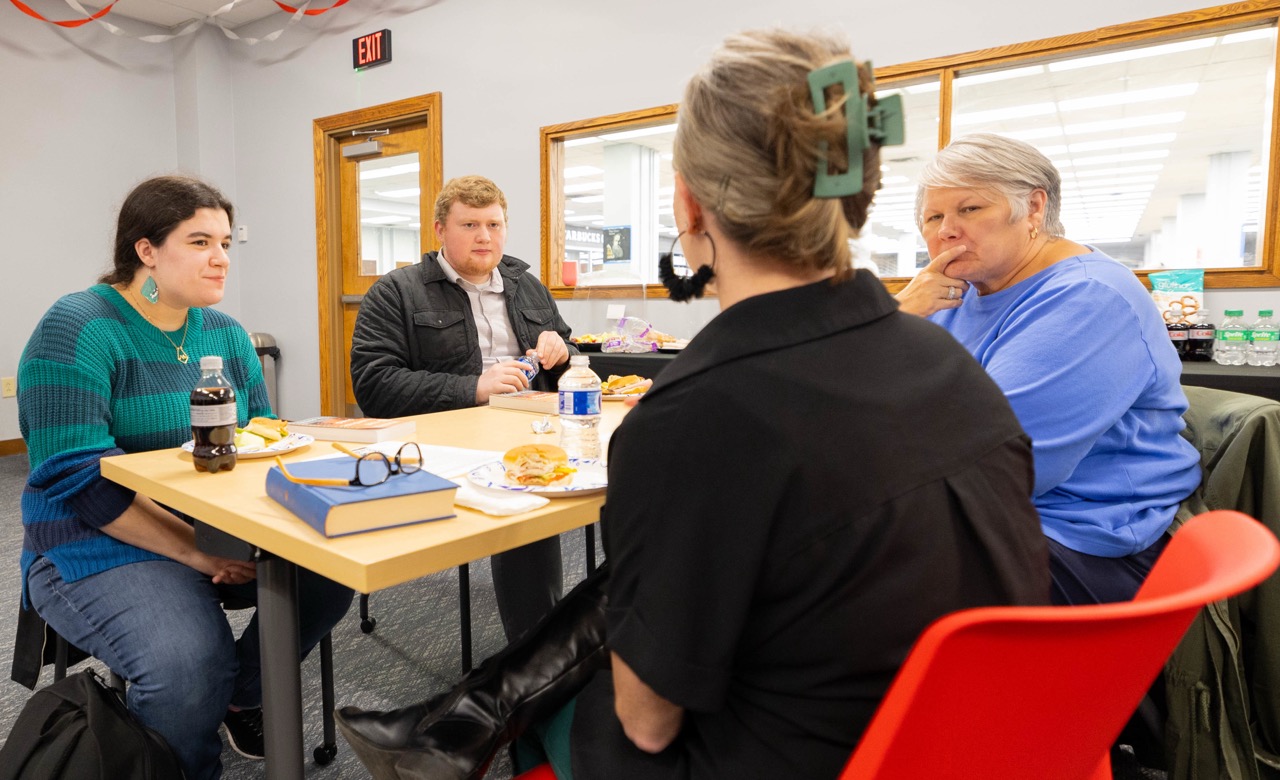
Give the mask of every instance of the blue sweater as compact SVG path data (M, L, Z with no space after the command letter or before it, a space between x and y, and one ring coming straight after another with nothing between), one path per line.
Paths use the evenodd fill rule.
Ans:
M1180 434L1187 403L1180 385L1181 366L1157 310L1145 288L1128 269L1097 250L1061 261L1009 288L982 297L970 288L961 307L929 317L948 330L974 355L1003 390L1022 425L1033 441L1036 476L1034 500L1046 535L1072 549L1096 556L1123 557L1146 549L1167 529L1180 502L1196 488L1200 481L1199 454Z
M134 500L134 492L101 477L98 460L104 456L174 447L190 439L189 397L200 376L199 359L207 355L223 356L224 374L236 390L238 422L271 413L257 355L244 330L234 319L211 309L191 308L185 340L181 329L168 335L191 356L188 364L178 363L173 345L111 286L102 284L61 298L42 318L23 351L18 373L20 429L28 447L31 472L22 498L24 537L21 564L24 599L27 571L37 556L48 556L68 583L126 563L164 558L111 538L99 529L119 517Z

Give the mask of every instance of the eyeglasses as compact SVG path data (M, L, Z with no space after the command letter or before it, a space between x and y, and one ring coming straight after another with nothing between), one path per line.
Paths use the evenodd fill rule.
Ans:
M411 474L421 470L422 455L418 443L410 442L401 446L392 459L384 454L376 451L361 455L339 443L332 445L338 450L356 459L354 479L346 480L339 478L312 478L300 477L290 474L278 455L276 461L284 477L291 482L315 486L358 487L370 487L384 483L394 474Z

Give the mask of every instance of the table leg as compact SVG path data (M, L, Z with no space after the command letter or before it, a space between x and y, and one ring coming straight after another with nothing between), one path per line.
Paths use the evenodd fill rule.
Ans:
M261 650L262 684L266 762L266 777L270 780L292 780L303 778L302 706L299 661L299 631L296 565L289 561L264 553L257 565L258 599L258 616Z
M458 567L459 581L460 634L463 675L472 670L472 629L471 620L469 574L469 564L464 563Z

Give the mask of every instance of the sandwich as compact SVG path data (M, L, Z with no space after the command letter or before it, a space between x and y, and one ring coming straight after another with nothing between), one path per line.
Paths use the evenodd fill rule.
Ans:
M253 417L243 430L261 438L269 445L282 440L288 436L287 423L278 419L263 417Z
M576 469L570 466L567 453L559 446L538 444L527 444L510 449L503 455L503 462L506 472L506 478L509 482L520 485L545 487L551 485L564 486L569 484Z
M643 378L637 375L628 375L624 376L610 375L606 381L601 384L602 392L607 395L640 395L647 391L652 384L652 380Z

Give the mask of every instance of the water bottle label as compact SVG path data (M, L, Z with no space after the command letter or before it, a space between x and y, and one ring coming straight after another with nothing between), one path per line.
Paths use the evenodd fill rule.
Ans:
M1249 340L1249 331L1243 330L1227 330L1219 329L1217 332L1218 336L1218 340L1229 342L1244 342Z
M1276 331L1256 330L1252 332L1252 340L1254 343L1263 342L1276 342L1280 336Z
M190 405L191 425L195 427L210 427L232 425L237 424L237 408L235 403L214 405Z
M601 415L601 390L595 389L593 390L560 390L558 397L560 415L580 416L585 415Z

